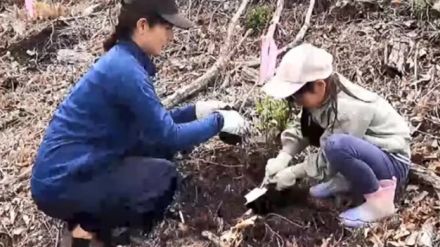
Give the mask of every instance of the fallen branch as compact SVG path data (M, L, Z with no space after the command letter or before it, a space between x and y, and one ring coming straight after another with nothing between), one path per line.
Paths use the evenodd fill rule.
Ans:
M295 37L295 39L290 43L286 46L279 50L279 54L285 53L288 50L296 46L303 40L306 33L310 25L311 15L312 15L315 4L315 0L310 0L309 6L307 11L304 23L300 30Z
M284 0L278 0L277 5L275 12L271 21L271 24L268 29L267 36L269 37L273 37L275 33L276 28L279 22L280 18L284 5Z
M315 5L315 0L310 0L309 6L306 15L304 23L300 30L295 37L294 40L287 45L282 48L278 51L278 56L279 56L287 51L292 48L296 46L303 40L306 33L310 25L311 16ZM260 65L260 60L258 59L254 59L256 60L249 61L242 63L241 64L245 66L252 67L256 67Z
M232 50L232 37L239 18L245 10L250 0L242 0L241 4L237 11L232 18L229 24L225 41L225 45L221 48L219 57L217 61L200 77L190 84L184 87L179 89L172 94L163 101L164 105L168 107L172 107L182 102L182 101L200 91L209 85L213 78L219 73L220 69L226 66L232 56L235 52L236 48ZM237 47L241 45L242 41L241 41ZM247 32L246 38L249 32Z
M436 175L433 171L431 171L421 166L416 164L412 164L410 167L410 180L422 184L432 187L436 192L439 198L440 198L440 177Z

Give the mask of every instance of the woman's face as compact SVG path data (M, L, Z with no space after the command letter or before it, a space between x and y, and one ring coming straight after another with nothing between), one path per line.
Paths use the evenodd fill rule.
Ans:
M321 107L325 100L326 96L326 85L325 81L321 80L317 80L310 86L313 87L309 90L300 90L296 93L291 96L291 100L292 100L297 104L303 107L310 109L317 108Z
M133 34L133 39L141 48L144 52L150 55L154 56L158 56L167 45L172 41L173 37L173 27L171 24L163 23L158 23L152 26L150 26L145 18L140 18L137 23L136 28Z

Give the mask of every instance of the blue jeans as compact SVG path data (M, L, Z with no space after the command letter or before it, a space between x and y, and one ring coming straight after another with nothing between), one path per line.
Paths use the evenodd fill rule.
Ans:
M179 176L174 164L167 160L141 157L129 157L110 165L108 169L92 176L84 182L73 178L68 184L65 190L57 199L49 200L34 198L39 209L48 215L52 217L67 221L70 225L80 224L85 230L98 233L106 232L110 229L118 227L128 227L150 229L157 221L162 219L164 212L173 199L173 196L178 185Z
M389 153L382 150L376 146L364 140L350 135L342 134L334 134L328 138L324 150L326 156L331 168L335 171L343 175L351 184L353 192L364 194L368 194L377 191L379 187L379 180L388 179L395 177L397 178L398 186L402 186L407 180L409 169L409 165Z

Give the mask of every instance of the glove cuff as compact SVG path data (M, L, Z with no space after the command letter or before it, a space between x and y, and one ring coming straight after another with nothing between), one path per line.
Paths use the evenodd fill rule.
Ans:
M307 176L307 174L304 165L305 167L305 163L302 163L298 164L291 166L291 172L294 174L296 178L302 178Z
M286 167L290 161L291 161L293 157L289 154L283 151L280 151L276 159L285 164Z
M204 109L203 108L203 102L202 102L199 101L194 104L195 110L196 119L202 119L204 116L206 114Z

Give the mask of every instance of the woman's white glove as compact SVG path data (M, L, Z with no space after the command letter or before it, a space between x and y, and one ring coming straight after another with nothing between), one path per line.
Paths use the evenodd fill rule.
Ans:
M224 132L237 135L241 135L245 132L247 128L247 124L245 119L236 111L232 110L220 110L216 112L218 112L223 116L224 122L223 127L220 131Z
M285 152L281 151L276 158L272 158L268 160L265 169L265 179L267 180L273 177L274 175L288 166L290 161L292 158L292 156Z
M216 111L223 109L228 106L228 104L221 101L209 100L211 101L200 101L196 102L195 106L195 110L197 119L200 119L204 118L208 116Z

